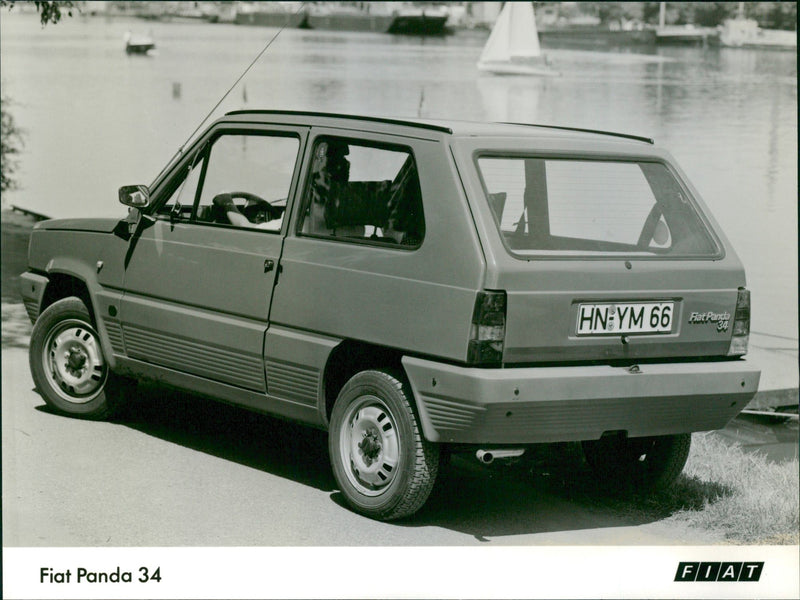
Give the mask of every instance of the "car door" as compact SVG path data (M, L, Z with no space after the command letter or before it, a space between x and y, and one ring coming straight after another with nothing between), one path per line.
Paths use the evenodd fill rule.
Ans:
M288 218L286 210L295 189L299 158L307 134L302 128L249 126L212 130L198 147L204 149L185 160L155 193L153 213L144 217L130 243L124 274L124 292L120 310L125 351L129 358L258 392L266 392L263 356L264 334L268 325L270 304ZM226 193L228 211L213 199Z

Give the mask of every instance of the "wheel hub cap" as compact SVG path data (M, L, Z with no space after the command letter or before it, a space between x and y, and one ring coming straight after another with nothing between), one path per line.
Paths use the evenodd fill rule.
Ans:
M381 400L373 396L364 396L360 402L354 402L347 414L346 424L341 433L341 453L344 464L349 466L347 473L348 479L362 494L375 496L383 492L395 478L400 457L400 445L394 420L386 407Z
M66 354L66 368L74 377L80 377L88 360L87 354L78 346L74 346L68 350Z
M382 447L376 429L368 432L363 432L363 440L358 445L358 446L363 454L365 462L369 466L378 458Z
M75 403L84 403L90 401L101 391L107 376L107 369L96 333L85 324L79 321L68 321L63 323L49 335L43 351L47 374L53 385L66 400Z

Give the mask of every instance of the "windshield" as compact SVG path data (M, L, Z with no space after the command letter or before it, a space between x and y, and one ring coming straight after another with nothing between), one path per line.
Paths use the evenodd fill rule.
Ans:
M719 249L686 192L666 166L657 162L552 159L535 157L480 156L477 163L490 206L507 248L515 255L548 254L560 255L615 254L679 257L710 257L719 255Z

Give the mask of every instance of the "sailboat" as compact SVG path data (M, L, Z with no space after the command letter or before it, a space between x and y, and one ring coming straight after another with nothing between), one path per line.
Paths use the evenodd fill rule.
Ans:
M540 47L532 2L506 2L497 19L477 64L478 70L501 75L538 75L542 76L559 75L557 71L550 68Z

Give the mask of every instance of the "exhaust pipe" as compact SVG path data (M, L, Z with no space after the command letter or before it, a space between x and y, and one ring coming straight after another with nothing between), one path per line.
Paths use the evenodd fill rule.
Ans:
M523 448L516 448L512 449L479 449L476 453L477 460L485 464L490 464L498 459L508 459L517 458L523 455L526 450Z

